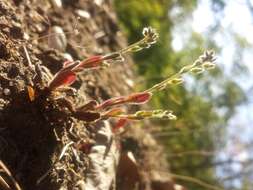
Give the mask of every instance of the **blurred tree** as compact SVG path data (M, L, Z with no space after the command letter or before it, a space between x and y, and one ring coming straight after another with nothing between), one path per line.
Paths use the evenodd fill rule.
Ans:
M192 77L186 77L186 86L172 87L162 92L155 95L152 100L152 105L156 108L170 109L174 111L178 117L178 121L169 123L165 122L156 122L157 126L161 126L161 132L169 135L161 135L159 139L165 146L168 157L171 167L173 173L191 176L213 184L222 185L215 176L215 169L211 167L207 167L213 164L214 153L207 156L199 155L193 155L181 156L174 159L170 154L201 150L214 152L216 147L214 141L220 138L216 137L224 135L225 129L221 128L232 115L234 111L235 106L245 101L245 96L243 91L237 83L230 79L225 77L221 68L217 67L214 72L206 73L202 76ZM173 51L172 44L173 28L181 23L181 21L190 17L197 5L199 1L177 0L173 1L163 0L129 0L125 2L118 0L114 0L117 13L123 29L126 33L130 43L135 41L140 38L142 27L151 26L157 29L160 35L160 40L155 46L140 53L135 54L134 56L139 74L144 77L145 83L141 83L138 88L144 89L158 82L163 78L172 74L179 70L184 65L190 63L201 54L204 48L213 48L219 51L219 48L212 39L205 40L200 34L190 31L190 38L185 42L183 50L177 51ZM225 6L225 1L219 0L212 0L212 10L222 12ZM188 189L199 190L203 188L191 183L186 183ZM215 33L219 25L218 18L216 24L210 29L210 33ZM218 114L217 109L224 108L225 114ZM238 41L242 44L247 44L243 39L238 37ZM174 132L179 132L179 135L170 135Z

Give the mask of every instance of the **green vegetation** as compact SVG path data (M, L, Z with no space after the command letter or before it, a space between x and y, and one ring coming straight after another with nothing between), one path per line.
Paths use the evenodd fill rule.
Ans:
M245 101L245 96L241 88L231 79L226 78L218 67L214 71L188 79L193 80L194 85L173 86L152 98L152 106L155 108L170 109L174 111L178 118L176 122L163 122L153 123L161 126L160 131L153 134L165 145L172 173L193 177L218 186L222 186L215 175L214 158L216 147L214 141L224 134L225 130L224 125L233 114L235 106ZM145 83L137 84L137 89L146 89L161 81L161 78L165 78L179 71L185 64L186 66L199 56L203 50L212 48L219 52L219 49L212 39L207 40L198 34L193 32L181 51L175 52L171 47L173 27L189 16L196 7L197 1L180 0L176 1L159 0L155 1L151 0L129 0L125 2L118 0L114 0L116 10L123 30L127 35L130 43L140 38L140 32L143 27L150 26L157 28L160 38L157 44L146 51L134 55L136 66L139 73ZM193 183L182 182L189 190L202 190L203 188ZM175 19L169 15L176 8L180 9L180 16ZM225 6L223 1L214 1L214 7L222 9ZM215 94L211 88L226 89L222 94ZM218 108L225 108L226 111L223 117L217 113Z

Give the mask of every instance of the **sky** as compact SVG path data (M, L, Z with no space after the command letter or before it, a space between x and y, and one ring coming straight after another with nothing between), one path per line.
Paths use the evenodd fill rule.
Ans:
M253 48L253 15L250 11L247 5L247 0L226 0L226 6L223 13L219 15L214 13L211 9L211 0L201 0L197 8L194 12L192 17L185 21L179 28L175 28L173 35L172 47L173 47L175 51L179 51L184 48L184 44L190 36L190 34L185 34L185 31L190 31L189 26L194 31L202 35L212 39L223 49L218 56L217 64L223 68L226 76L232 76L237 83L242 87L247 94L248 98L251 99L248 103L238 106L236 110L236 114L232 117L228 123L228 133L226 141L226 145L220 154L218 159L225 159L229 157L232 157L237 160L242 161L246 161L250 156L250 152L244 148L243 144L253 140L253 100L250 96L253 92ZM233 76L235 74L232 72L234 60L237 58L237 44L233 37L235 34L243 38L249 43L239 60L243 62L248 69L248 75L241 75ZM216 18L221 18L220 21L221 26L214 36L208 36L208 31L216 22ZM239 172L242 168L239 164L232 164L231 166L234 172ZM217 169L217 176L225 176L223 169ZM235 186L240 186L240 182L235 180ZM180 10L174 10L174 15ZM249 1L253 6L253 0Z

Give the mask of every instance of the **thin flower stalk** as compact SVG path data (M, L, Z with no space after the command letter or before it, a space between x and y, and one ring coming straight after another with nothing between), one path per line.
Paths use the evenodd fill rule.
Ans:
M155 29L154 29L151 27L145 27L143 30L142 35L143 33L144 38L137 42L119 51L119 53L123 54L129 52L134 52L139 51L145 48L149 48L151 45L156 43L159 36Z
M99 104L95 101L91 101L84 105L78 108L73 108L69 105L72 116L80 120L87 122L94 122L99 120L112 118L119 119L119 122L115 125L115 129L123 127L128 120L158 119L174 120L177 118L171 111L163 110L143 110L128 114L122 108L116 107L128 104L136 104L138 105L147 103L151 98L154 92L165 89L169 85L177 85L184 82L183 75L189 73L198 74L215 67L215 56L213 51L205 51L192 65L187 65L180 70L180 71L148 89L142 92L133 93L129 95L112 98L105 101ZM61 86L66 85L64 86L71 85L75 81L78 73L86 69L95 69L107 66L111 63L121 62L124 61L123 55L130 52L136 52L149 47L153 44L157 42L158 35L154 29L149 27L143 29L143 38L137 42L119 51L103 55L96 55L88 58L82 61L73 61L75 62L68 61L63 64L63 68L55 74L54 78L49 82L48 89L52 91Z
M215 66L214 62L215 60L214 51L207 51L202 55L192 64L184 67L177 73L173 75L167 79L155 85L151 88L143 92L134 93L127 96L123 96L109 99L99 104L95 108L96 110L100 109L103 110L116 106L128 104L142 104L146 103L150 100L152 96L154 91L162 90L170 84L174 84L175 85L180 84L184 81L182 75L189 72L197 74L205 70L213 68ZM151 119L157 118L162 119L166 119L175 120L176 116L171 113L173 112L160 110L144 111L139 111L133 114L128 114L124 112L121 108L113 108L101 115L101 118L115 118L133 120L140 120L148 118Z
M215 61L216 59L214 51L205 51L193 64L185 66L177 73L169 77L163 81L157 84L146 90L144 91L152 93L155 91L159 91L165 89L167 86L172 84L173 85L182 84L180 83L184 82L182 77L183 75L183 74L191 72L191 73L195 74L199 74L205 71L206 70L213 69L215 66Z
M134 120L152 119L159 119L172 120L176 120L177 118L173 113L172 111L162 110L144 110L138 111L132 114L129 114L125 113L121 110L112 110L114 111L109 111L104 114L103 114L102 118L108 118L108 117L121 119Z
M143 32L144 38L137 42L119 51L111 53L109 53L105 55L98 55L92 56L82 61L73 61L75 62L68 61L63 64L63 68L55 74L54 78L50 81L48 86L51 91L61 86L67 86L72 84L76 79L76 74L86 69L96 69L101 67L105 67L113 63L119 62L123 62L124 60L123 54L127 53L128 52L134 52L139 51L145 48L148 48L157 41L158 35L154 29L150 27L148 27L143 29Z

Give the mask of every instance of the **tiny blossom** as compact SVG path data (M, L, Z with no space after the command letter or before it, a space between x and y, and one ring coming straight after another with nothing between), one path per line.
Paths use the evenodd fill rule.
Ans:
M156 43L159 36L155 29L154 29L151 27L146 27L144 28L142 33L145 38L146 38L146 42L149 44L153 44Z
M123 53L132 52L136 52L141 50L145 48L149 48L151 45L156 43L159 36L155 29L154 29L151 27L145 27L143 30L142 35L143 33L144 38L137 42L119 51L119 52Z
M203 63L207 61L211 62L215 62L216 58L215 56L215 52L211 50L209 51L205 51L204 54L199 57L200 59L200 61L201 59Z

